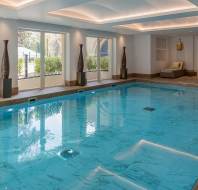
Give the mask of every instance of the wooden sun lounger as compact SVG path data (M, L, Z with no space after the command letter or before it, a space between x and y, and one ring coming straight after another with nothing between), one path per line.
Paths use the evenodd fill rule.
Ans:
M167 70L163 71L160 73L160 77L165 78L177 78L185 75L185 74L184 70L174 70L166 71Z
M177 78L185 75L184 66L184 62L175 62L170 66L168 66L170 67L166 69L162 71L161 70L160 77L167 78Z

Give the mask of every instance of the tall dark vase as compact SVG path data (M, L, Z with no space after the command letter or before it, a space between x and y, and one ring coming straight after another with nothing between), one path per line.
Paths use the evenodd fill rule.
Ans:
M78 63L77 70L77 85L84 86L85 86L87 82L86 77L86 73L84 71L84 66L83 51L83 46L84 45L80 44L80 51Z
M123 53L121 66L120 73L120 79L127 79L128 77L128 72L126 66L127 62L126 57L126 47L123 47Z
M9 42L8 40L4 40L4 49L2 61L2 75L3 79L7 79L9 78L10 70L9 56L8 53L8 42Z
M11 97L12 93L12 79L9 78L10 70L9 58L8 49L8 42L9 42L8 40L4 40L4 51L2 61L2 69L1 67L2 75L2 94L3 98L7 98Z

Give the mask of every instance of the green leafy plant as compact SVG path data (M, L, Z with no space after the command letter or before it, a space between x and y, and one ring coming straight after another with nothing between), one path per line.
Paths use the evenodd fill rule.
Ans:
M61 59L58 57L47 57L45 60L45 69L46 73L60 73L62 70L62 66Z
M46 57L45 60L45 70L46 74L49 74L54 73L52 74L60 73L62 71L62 67L61 58L57 57ZM40 72L40 59L38 58L36 59L35 60L35 72L39 74Z
M100 60L100 66L101 70L108 71L109 67L109 58L107 57L101 57Z
M22 75L23 69L25 65L24 60L23 58L19 58L18 61L18 74L21 75Z
M90 56L88 58L87 56L86 62L88 71L92 71L97 69L96 58L97 57Z
M86 60L87 67L88 71L93 71L97 69L96 58L97 60L97 58L93 56L89 56ZM109 67L109 57L105 56L107 57L101 57L100 60L100 66L101 70L108 71Z

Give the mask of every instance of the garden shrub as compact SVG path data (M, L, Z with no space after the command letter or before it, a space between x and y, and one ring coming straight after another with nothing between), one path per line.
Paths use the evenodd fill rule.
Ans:
M62 71L62 67L61 58L57 57L46 57L45 60L45 70L46 74L52 74L50 73L56 74L60 73ZM38 59L35 59L35 71L36 73L40 73L40 58L36 58Z
M91 56L87 58L86 61L88 71L93 71L97 69L96 59L98 58ZM100 60L100 64L101 70L108 71L109 63L109 58L107 57L101 57Z
M22 75L23 69L25 65L24 60L23 58L19 58L18 61L18 74L21 75Z

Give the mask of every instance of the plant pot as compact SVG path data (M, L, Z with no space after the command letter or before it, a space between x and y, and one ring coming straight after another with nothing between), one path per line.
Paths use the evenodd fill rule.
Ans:
M84 72L77 72L77 85L81 86L85 86L87 83L86 77L86 73Z
M120 73L120 79L127 79L128 77L128 70L125 68L121 68Z
M12 95L12 79L2 79L2 97L5 98L10 98Z

